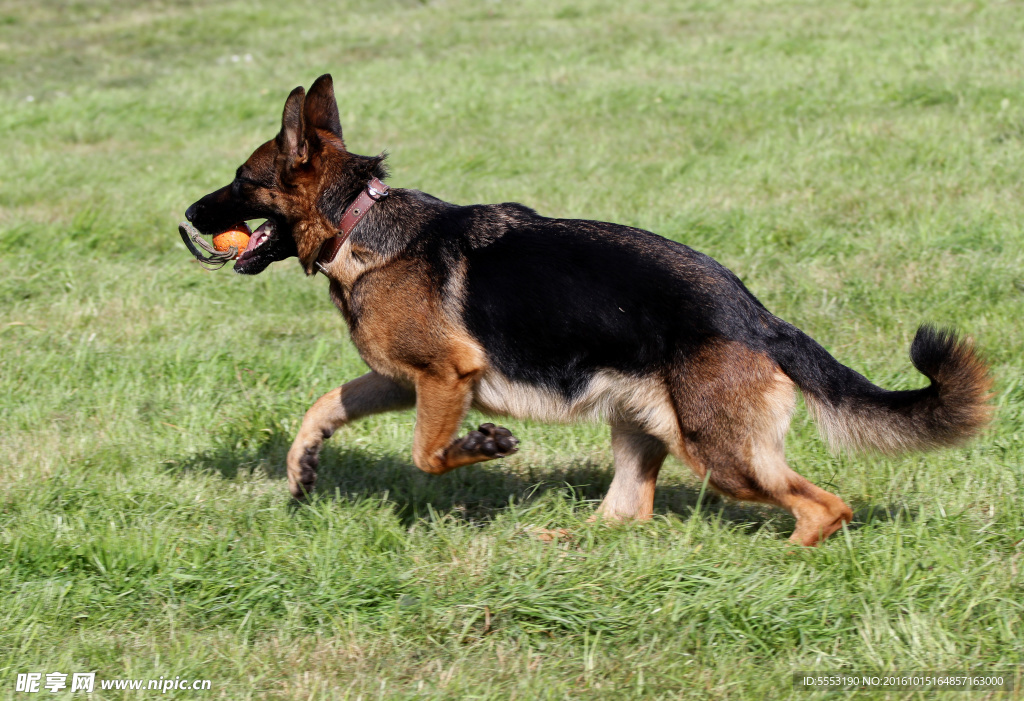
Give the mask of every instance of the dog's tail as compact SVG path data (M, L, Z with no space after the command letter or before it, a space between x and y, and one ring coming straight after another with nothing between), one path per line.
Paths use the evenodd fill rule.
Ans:
M880 388L855 371L839 363L819 344L794 326L780 320L776 335L769 342L769 352L782 369L802 390L807 404L831 448L892 454L958 444L977 434L990 421L992 409L989 403L991 383L986 364L978 357L971 341L959 338L953 330L938 330L928 325L919 327L911 346L910 355L913 365L931 381L929 386L915 390L891 391Z

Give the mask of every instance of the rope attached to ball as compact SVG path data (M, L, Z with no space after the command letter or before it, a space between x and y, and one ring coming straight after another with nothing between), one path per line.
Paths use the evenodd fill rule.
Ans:
M211 271L219 269L238 256L239 251L238 247L233 245L227 251L218 251L208 244L203 239L199 231L189 221L184 221L179 224L179 232L187 248L204 268ZM210 255L205 257L199 248Z

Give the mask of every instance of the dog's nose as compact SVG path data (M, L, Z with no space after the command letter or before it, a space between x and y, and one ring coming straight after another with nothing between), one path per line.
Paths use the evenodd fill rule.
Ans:
M191 222L194 222L194 218L196 214L197 210L197 203L194 203L190 206L189 206L185 213L186 219Z

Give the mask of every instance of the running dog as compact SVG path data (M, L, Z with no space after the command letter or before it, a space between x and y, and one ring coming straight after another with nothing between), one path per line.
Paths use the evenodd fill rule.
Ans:
M182 228L213 235L243 220L264 219L234 263L235 272L254 276L276 261L296 256L308 276L321 272L328 278L331 298L346 320L353 341L371 371L324 395L309 409L286 460L290 492L298 499L313 491L322 442L342 425L371 414L416 407L412 458L418 468L433 474L515 453L519 442L507 429L487 423L459 438L460 425L471 406L491 415L552 421L608 421L615 474L598 514L606 519L645 519L651 517L656 479L665 457L672 452L717 491L732 498L778 505L796 516L792 542L813 546L851 520L853 512L840 498L812 484L787 466L783 446L799 388L831 447L892 453L958 444L976 434L990 419L988 370L969 342L952 332L921 326L909 350L914 366L931 381L927 387L905 391L886 391L839 362L805 333L770 313L733 273L708 256L644 230L603 222L546 218L520 203L456 206L416 190L386 187L384 156L365 157L346 150L331 76L323 75L306 91L297 87L286 100L280 132L239 167L231 183L190 205Z

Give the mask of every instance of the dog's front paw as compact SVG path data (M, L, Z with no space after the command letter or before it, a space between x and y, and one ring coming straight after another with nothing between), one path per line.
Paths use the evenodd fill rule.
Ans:
M503 457L517 452L520 441L507 428L496 426L491 423L486 423L479 426L477 430L471 432L460 441L460 449L467 454L477 454L483 456L483 459L489 459Z
M289 452L287 463L289 487L292 496L296 499L302 500L312 493L316 482L319 459L320 444L309 446L294 445Z

